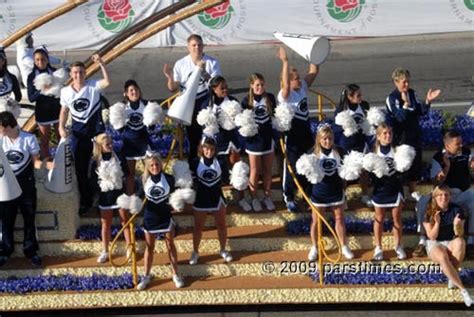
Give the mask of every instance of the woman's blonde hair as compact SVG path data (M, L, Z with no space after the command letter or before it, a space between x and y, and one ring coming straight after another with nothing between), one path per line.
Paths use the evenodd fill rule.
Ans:
M318 128L316 136L314 150L314 154L319 157L321 150L320 140L325 137L327 136L331 136L333 143L332 147L334 152L335 152L336 156L340 156L339 155L338 151L334 148L334 143L335 139L334 137L334 133L330 125L329 126L328 124Z
M253 108L253 102L254 98L253 91L251 86L255 81L259 80L265 83L265 80L263 75L259 73L254 73L250 75L249 80L249 87L248 104L250 108ZM265 98L265 104L267 112L270 116L273 114L273 108L274 106L271 101L267 96L267 92L264 92L262 97Z
M392 127L386 123L384 122L377 126L376 133L376 140L374 150L375 153L377 153L380 148L380 141L378 140L378 136L385 130L389 129L393 131Z
M441 208L437 203L435 197L439 195L442 192L448 193L451 197L451 191L448 185L444 184L442 184L435 187L432 192L431 197L426 210L426 216L430 223L434 225L434 215L435 215L437 211L441 210Z
M103 145L108 141L106 140L112 140L111 136L105 133L101 133L95 137L95 141L93 144L93 154L92 158L97 162L99 162L102 158L102 149Z
M142 177L142 181L144 185L150 176L150 174L149 170L152 162L155 161L160 164L160 169L161 171L163 167L163 163L161 157L156 153L146 157L144 160L144 171Z

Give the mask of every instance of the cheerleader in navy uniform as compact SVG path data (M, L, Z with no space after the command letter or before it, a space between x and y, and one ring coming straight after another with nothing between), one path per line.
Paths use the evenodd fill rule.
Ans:
M264 197L263 202L267 210L274 210L275 206L271 198L272 168L274 157L274 147L272 123L271 119L276 102L274 95L265 91L265 79L260 73L255 73L250 76L249 83L249 93L242 101L242 109L252 109L255 115L256 121L258 125L258 132L254 137L245 137L245 149L249 157L250 172L249 185L252 198L252 207L254 211L259 211L263 209L257 195L258 183L260 174L262 174Z
M342 154L343 156L352 151L357 151L363 153L368 151L367 137L363 125L366 120L367 113L369 109L369 105L366 101L362 100L362 95L360 87L355 84L349 84L343 89L340 101L335 111L336 124L338 124L338 115L343 112L347 111L350 116L355 122L357 130L351 132L344 130L344 131L339 140L338 145L342 150ZM368 192L368 176L367 172L361 173L360 182L362 193L361 201L365 204L372 208Z
M193 240L193 251L189 263L193 265L197 264L199 257L199 247L202 237L202 233L208 212L213 214L217 229L220 248L220 254L224 261L228 262L232 261L232 256L225 248L227 240L226 209L226 204L221 187L223 183L227 183L229 176L228 169L225 160L216 158L216 142L212 137L204 136L198 151L199 157L192 161L190 168L195 180L196 188L196 199L193 206L194 221Z
M145 159L145 170L143 176L143 184L146 197L147 200L144 207L144 215L143 224L145 233L146 247L144 256L145 276L137 287L140 290L145 289L152 280L151 271L153 263L153 256L155 248L155 241L158 235L164 233L173 276L172 279L176 287L180 288L184 286L184 280L178 275L177 264L177 251L174 243L175 229L175 223L172 217L172 208L168 202L171 193L175 188L175 182L172 176L167 174L162 171L162 161L158 155L154 155Z
M344 183L338 172L341 165L340 155L334 146L334 133L329 125L323 124L318 130L316 137L314 154L318 160L318 165L321 171L322 179L312 185L311 196L311 202L322 213L331 209L334 211L335 225L335 229L339 240L342 246L342 253L347 259L351 259L355 256L347 245L344 218L344 205L345 201L344 192ZM310 232L312 244L313 244L307 258L311 261L315 261L318 255L317 248L317 215L313 214Z
M10 73L7 68L7 58L4 49L0 45L0 98L9 98L13 92L14 98L18 103L22 98L22 96L20 87L19 82L16 76Z
M291 128L285 136L286 152L289 162L293 167L297 159L312 148L314 144L314 140L309 121L309 113L307 101L307 97L308 87L312 85L318 73L319 69L318 65L310 64L308 72L302 81L299 74L295 68L290 69L286 50L281 46L278 52L278 58L282 61L281 82L281 89L278 95L278 103L288 103L295 110L295 114L291 124ZM286 166L285 160L283 175L283 197L289 211L295 213L298 209L295 200L295 195L296 187L292 178ZM308 181L303 177L298 178L304 188L308 187Z
M97 180L100 190L98 207L100 211L101 219L101 234L103 246L103 250L97 260L98 263L105 263L109 258L109 244L111 233L112 218L114 209L118 209L122 226L129 220L128 211L118 206L117 199L123 192L123 178L128 172L125 164L113 151L112 144L112 138L106 134L99 134L96 138L93 150L93 162L91 171L97 175ZM128 246L130 239L130 233L128 227L124 231L124 236Z
M30 102L35 102L35 118L39 128L40 134L40 144L41 154L43 158L49 157L49 144L51 128L51 125L53 125L56 135L59 136L59 115L61 106L60 105L59 97L52 95L45 95L35 87L35 79L41 74L45 73L51 75L57 70L49 64L49 55L45 47L41 46L35 50L33 54L34 62L34 66L32 71L27 78L27 84L28 98Z

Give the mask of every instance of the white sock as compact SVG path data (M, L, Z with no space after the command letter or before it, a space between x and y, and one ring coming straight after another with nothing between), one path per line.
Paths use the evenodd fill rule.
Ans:
M426 237L422 236L421 235L419 242L420 245L426 245Z

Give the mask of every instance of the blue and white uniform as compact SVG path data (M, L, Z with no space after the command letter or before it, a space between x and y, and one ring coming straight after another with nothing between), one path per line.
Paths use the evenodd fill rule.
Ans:
M155 234L169 232L175 224L172 217L172 208L168 202L170 194L175 188L174 178L170 175L160 172L159 174L150 176L144 184L144 189L147 200L144 209L144 214L143 225L145 231L151 234Z
M27 79L27 86L28 98L30 102L35 102L35 119L39 125L49 125L54 124L59 122L60 109L61 109L59 98L52 96L48 96L44 95L38 90L35 88L34 81L37 76L43 73L49 73L51 76L56 69L48 65L45 70L40 70L35 66L32 71L29 75Z
M35 136L20 130L18 138L13 140L8 137L0 137L0 145L4 152L8 162L0 162L1 163L10 165L23 193L16 199L4 202L0 202L0 218L2 238L0 240L0 256L4 256L8 257L14 252L14 238L13 240L15 220L19 209L22 213L24 225L24 230L23 252L28 259L36 255L39 248L36 233L35 221L37 201L37 194L35 184L33 157L39 154L39 146Z
M314 138L310 128L309 115L309 111L307 101L307 94L308 88L304 79L301 83L301 88L297 91L291 90L285 101L280 90L278 96L278 101L288 103L295 111L295 115L292 121L290 130L286 133L285 140L288 161L293 166L294 170L296 162L300 156L310 150L314 144ZM285 160L284 164L283 179L283 193L284 201L287 203L295 199L296 186L287 168ZM301 175L297 175L298 180L303 187L307 188L309 184L306 178Z
M18 80L15 75L11 74L8 70L0 70L0 98L5 98L9 97L13 92L14 96L14 99L19 102L22 98L22 96L20 86Z
M404 201L403 190L401 179L401 174L395 170L394 155L394 151L391 145L384 146L380 144L380 148L377 150L376 154L385 160L389 168L388 175L384 175L381 179L375 176L373 178L373 192L372 201L374 206L379 207L397 207Z
M213 137L216 139L217 147L217 155L227 155L231 152L229 151L240 152L241 147L238 137L238 130L239 129L235 128L231 130L226 130L219 126L219 132ZM213 101L214 101L212 108L213 112L217 117L220 111L221 111L220 107L224 102L233 101L238 101L237 99L231 96L223 98L219 98L215 97Z
M321 182L312 185L311 200L314 206L319 207L325 207L338 206L344 204L344 193L343 182L338 173L338 170L341 164L339 155L335 150L329 149L321 149L318 162L324 174L324 176Z
M263 155L275 152L274 151L273 131L270 111L268 109L269 106L273 108L276 103L274 95L270 93L266 93L265 95L254 95L250 105L248 98L246 95L242 101L242 109L252 109L255 115L255 120L258 125L258 134L252 137L245 137L245 149L248 154L255 155Z
M197 211L204 211L208 212L213 211L218 211L221 207L226 205L223 193L221 188L223 183L227 183L229 175L227 165L225 164L225 160L220 160L215 157L211 159L203 157L194 159L190 167L196 186L196 199L193 208Z
M147 128L143 123L143 113L148 101L144 100L140 100L137 102L128 102L125 109L127 118L127 123L122 132L123 146L123 154L127 160L140 160L145 158L146 152L149 148L148 132Z
M369 110L369 104L362 100L361 104L349 104L347 109L359 127L358 132L348 137L343 134L340 136L338 144L342 149L344 154L346 154L353 150L364 153L368 151L367 138L363 131L361 125L366 118L367 111ZM335 112L335 117L341 112L347 110L342 107L338 107Z

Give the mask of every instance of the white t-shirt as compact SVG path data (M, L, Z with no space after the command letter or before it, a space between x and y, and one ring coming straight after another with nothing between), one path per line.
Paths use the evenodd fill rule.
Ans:
M183 89L186 87L186 83L189 77L190 77L196 66L193 62L190 55L187 55L176 62L174 66L173 71L174 80L180 83L180 88ZM208 74L212 77L216 76L221 74L220 66L218 60L208 55L203 55L203 61L205 61L205 69ZM198 88L196 99L197 99L207 93L209 88L208 82L201 77Z
M286 99L283 98L281 89L278 95L278 102L285 102L291 106L295 111L295 118L302 120L308 120L309 116L309 112L307 103L307 99L308 87L306 81L302 80L300 89L296 91L290 89L290 93Z
M100 98L102 90L97 80L87 80L84 87L82 87L77 93L70 85L61 89L60 100L61 106L69 108L73 121L79 122L85 124L101 107Z
M29 165L32 160L32 156L39 154L40 149L35 135L22 131L21 130L17 139L13 140L8 137L0 137L0 143L7 159L15 175L18 175L26 169Z

